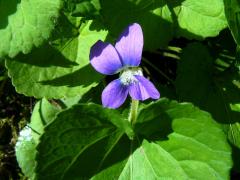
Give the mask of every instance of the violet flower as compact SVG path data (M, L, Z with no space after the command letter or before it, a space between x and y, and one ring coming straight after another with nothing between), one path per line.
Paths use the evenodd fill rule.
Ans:
M135 23L128 26L122 33L116 43L115 47L109 43L105 43L99 40L91 47L90 56L90 62L95 69L99 72L106 75L112 75L120 72L120 78L112 81L107 86L102 93L102 103L104 107L113 108L113 109L117 108L123 104L127 97L129 92L132 99L137 100L145 100L149 98L157 99L161 96L158 91L155 87L149 80L144 77L140 67L139 69L138 67L141 61L143 45L143 35L142 30L140 24Z

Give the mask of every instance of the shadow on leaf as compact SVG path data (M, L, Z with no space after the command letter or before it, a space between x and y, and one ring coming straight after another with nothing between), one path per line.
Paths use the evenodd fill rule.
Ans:
M164 99L160 100L164 103L160 104L158 103L152 103L142 110L140 110L140 112L138 116L137 122L134 127L137 134L139 134L151 141L160 140L166 140L168 139L168 135L173 132L172 125L172 120L173 120L166 111L166 108L168 108L168 102Z
M12 0L4 1L4 0L0 2L0 29L4 29L8 24L8 19L10 15L15 13L17 11L17 7L21 2L21 0Z
M38 82L44 85L59 86L64 86L73 87L81 85L83 86L87 86L95 82L96 82L97 84L96 79L100 79L102 76L94 70L90 64L88 64L88 65L81 68L82 69L77 70L72 73L50 80ZM86 76L89 78L81 78L84 77ZM79 78L76 82L76 78L79 77Z
M13 60L23 63L35 66L42 67L48 67L55 66L60 67L71 68L78 65L76 62L72 61L71 61L62 54L59 50L48 44L45 44L39 48L35 48L30 54L26 55L19 55L15 58ZM64 51L65 46L60 50ZM74 42L68 42L71 43L76 43Z
M202 39L202 37L191 33L186 30L179 27L176 13L174 12L173 8L181 4L183 0L173 3L167 3L164 1L154 1L150 0L146 1L141 1L137 3L134 3L127 0L119 1L115 0L110 3L107 1L102 1L102 8L101 12L102 16L102 20L109 32L108 36L106 40L110 40L110 42L114 42L122 31L131 23L139 23L142 27L144 35L144 50L151 50L156 49L160 47L166 47L171 39L175 36L175 29L181 29L181 32L184 32L187 36L192 37L199 39ZM90 28L98 30L103 28L101 27L102 26L93 26Z

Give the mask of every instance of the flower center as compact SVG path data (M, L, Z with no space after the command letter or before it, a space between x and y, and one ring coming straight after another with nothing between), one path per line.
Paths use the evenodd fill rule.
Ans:
M138 82L138 81L135 76L136 75L144 76L143 75L143 74L140 68L136 68L138 69L127 69L123 70L120 76L120 81L121 81L123 85L127 85Z

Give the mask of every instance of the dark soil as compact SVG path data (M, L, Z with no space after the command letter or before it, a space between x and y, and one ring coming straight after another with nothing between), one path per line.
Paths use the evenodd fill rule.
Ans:
M0 67L0 77L2 77L0 84L0 180L11 180L25 179L20 169L16 160L15 152L14 148L19 132L27 123L30 118L31 113L32 109L32 98L27 97L23 95L16 93L15 89L12 85L10 79L6 77L6 73L4 68Z

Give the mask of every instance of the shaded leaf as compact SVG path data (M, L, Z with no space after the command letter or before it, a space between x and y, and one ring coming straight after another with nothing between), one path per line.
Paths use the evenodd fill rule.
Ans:
M45 128L45 132L41 139L41 142L38 147L39 155L37 158L38 164L37 171L39 179L45 178L48 179L56 177L70 177L68 176L77 177L73 175L81 173L83 177L87 177L96 168L100 168L104 160L101 163L100 159L104 153L110 153L108 148L113 148L118 141L123 138L124 131L125 132L132 136L132 131L130 127L130 123L125 119L116 111L103 109L98 105L91 104L87 105L82 105L74 106L68 110L62 112L57 117L50 125ZM89 148L92 151L96 151L97 148L105 146L105 148L91 156L85 154L84 150ZM90 158L89 161L83 164L79 164L81 158ZM99 164L96 166L92 166L90 162L97 160ZM45 161L49 158L53 159L47 163ZM44 143L50 143L50 146L45 146ZM53 146L57 145L61 145L56 148ZM44 153L49 152L46 157ZM59 140L54 138L59 137ZM56 134L53 136L49 134ZM62 124L64 121L64 127ZM114 123L117 126L113 126ZM47 151L46 148L50 148ZM119 127L119 129L115 127Z
M195 43L196 44L191 44L183 50L182 58L179 64L178 69L178 73L177 77L176 82L177 91L179 96L182 101L188 101L193 103L199 106L203 109L209 111L213 116L219 123L223 124L230 141L236 146L240 147L239 129L235 127L239 122L240 116L240 112L236 105L240 103L239 87L236 85L240 82L239 75L239 70L235 69L235 68L224 71L216 76L212 75L213 65L213 60L210 55L207 48L201 44ZM232 107L236 107L235 109Z
M116 0L106 0L101 2L102 10L101 12L106 23L106 25L110 32L114 34L116 38L122 32L125 27L131 23L137 22L142 26L144 35L144 48L148 50L151 49L155 49L159 47L165 47L172 38L173 34L172 20L170 10L166 4L165 0L156 1L148 0L124 0L120 1Z
M229 27L237 44L240 45L240 36L239 32L240 28L240 1L238 0L224 0L225 8L225 12Z

